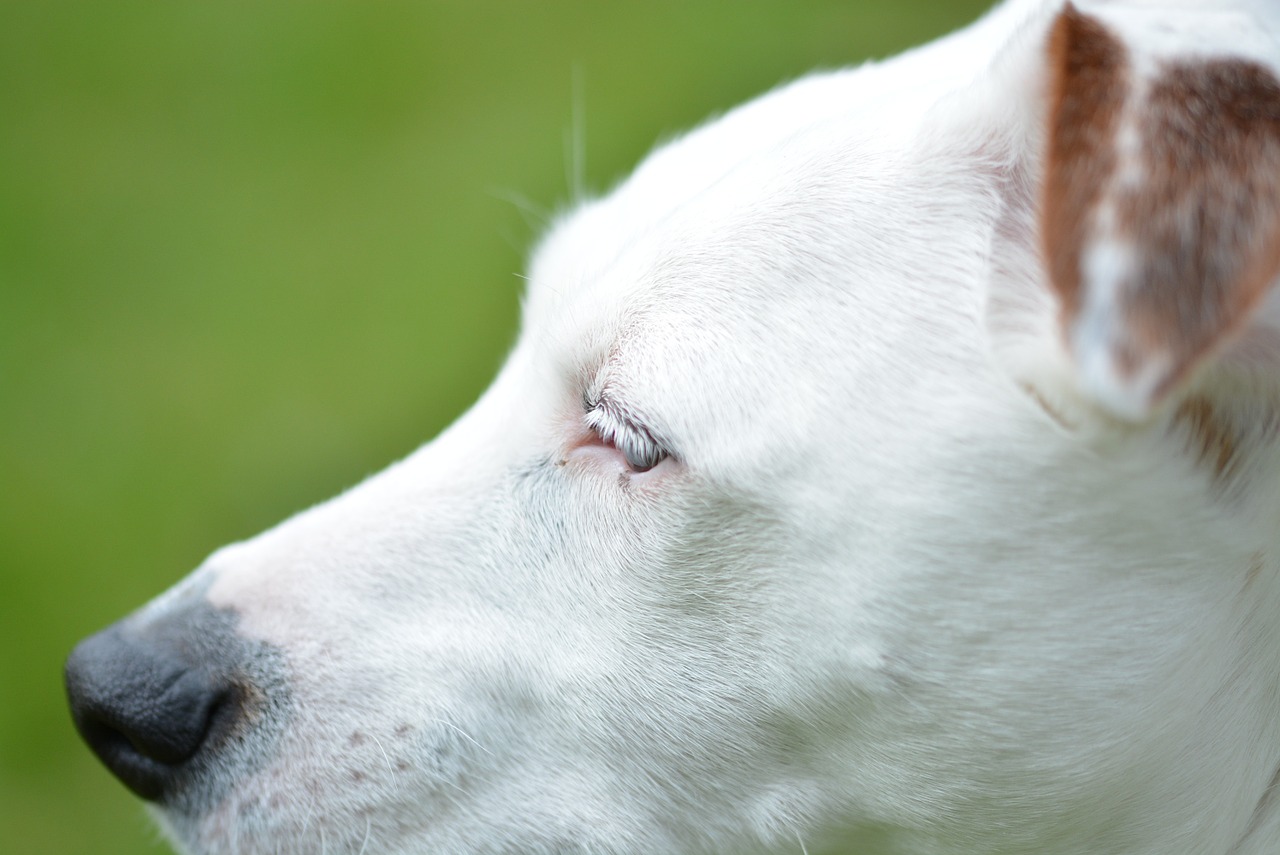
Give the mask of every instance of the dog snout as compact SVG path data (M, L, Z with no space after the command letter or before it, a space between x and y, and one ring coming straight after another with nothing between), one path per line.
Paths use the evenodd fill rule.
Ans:
M82 641L71 654L66 665L66 684L73 718L79 733L110 771L141 798L161 802L181 782L194 759L214 743L216 734L228 729L237 715L236 690L217 662L208 661L172 637L140 634L119 623Z

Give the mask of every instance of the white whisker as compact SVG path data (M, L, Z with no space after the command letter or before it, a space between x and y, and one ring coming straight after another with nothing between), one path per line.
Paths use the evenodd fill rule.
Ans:
M308 829L310 821L316 806L316 800L313 796L306 814L304 817L301 830L299 836L305 835Z
M382 742L376 735L371 734L371 737L383 755L389 774L390 778L398 788L399 784L399 780L396 771Z
M571 125L565 140L566 175L571 203L579 203L585 197L586 139L585 116L585 89L583 73L580 65L574 64L571 74Z
M494 756L492 752L458 726L448 721L441 719L431 719L432 722L448 728L454 731L474 745L479 749L490 756Z
M366 830L362 844L357 855L364 855L370 840L371 834L371 822L370 817L366 816Z

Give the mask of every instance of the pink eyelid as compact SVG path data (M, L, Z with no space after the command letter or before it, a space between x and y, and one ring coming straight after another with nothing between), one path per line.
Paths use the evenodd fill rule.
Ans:
M624 452L611 442L605 440L597 431L586 424L580 416L572 420L570 428L570 440L564 449L564 462L576 459L591 460L629 474L633 477L645 478L660 470L667 468L673 459L668 456L650 469L639 471L632 469L628 463Z

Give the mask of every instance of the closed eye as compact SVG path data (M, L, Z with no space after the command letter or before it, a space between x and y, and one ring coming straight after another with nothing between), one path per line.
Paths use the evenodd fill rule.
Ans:
M620 413L617 408L604 401L588 401L585 422L586 426L598 436L605 445L615 448L622 454L628 466L633 472L642 473L651 470L671 455L647 429Z

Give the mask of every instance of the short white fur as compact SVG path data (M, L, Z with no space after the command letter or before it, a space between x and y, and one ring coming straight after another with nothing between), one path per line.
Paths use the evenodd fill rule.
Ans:
M660 148L608 197L586 202L555 225L533 256L521 340L489 392L442 437L353 490L210 558L189 582L240 615L239 631L285 651L294 711L275 754L257 771L226 769L232 795L206 816L157 815L186 853L744 853L1272 855L1280 851L1280 812L1267 795L1280 767L1280 463L1274 444L1258 443L1241 464L1250 477L1227 499L1167 413L1138 424L1114 423L1082 388L1038 259L1035 190L1043 145L1045 36L1062 2L1013 0L965 31L891 60L796 81ZM584 395L600 390L676 457L640 476L612 458L573 454L591 435ZM1242 0L1231 5L1257 36L1252 54L1277 66L1280 6ZM1113 336L1101 308L1075 348ZM1193 22L1209 1L1168 9L1167 20Z

